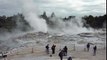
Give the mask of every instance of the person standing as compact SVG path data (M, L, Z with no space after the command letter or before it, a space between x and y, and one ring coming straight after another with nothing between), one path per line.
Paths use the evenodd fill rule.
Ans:
M93 56L97 55L96 54L97 47L96 44L93 48Z
M90 43L88 43L87 46L87 51L89 51L90 47Z
M68 49L66 45L63 49L64 51L64 56L67 56Z
M62 49L59 53L60 60L63 60L63 51Z
M45 48L46 48L46 51L48 55L49 53L49 44L47 44Z
M55 49L56 45L52 44L54 45L50 48L52 49L52 54L55 54Z

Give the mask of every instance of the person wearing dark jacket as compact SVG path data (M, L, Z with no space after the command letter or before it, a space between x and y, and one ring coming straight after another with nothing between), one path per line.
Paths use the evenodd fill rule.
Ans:
M68 49L66 45L63 49L64 51L64 56L67 56Z
M96 54L97 46L94 46L93 49L93 56L97 55Z
M46 48L46 51L48 55L49 53L49 44L47 44L45 48Z
M68 57L68 60L72 60L72 57Z
M90 43L88 43L87 46L87 51L89 51L90 47Z
M55 54L55 49L56 45L52 44L54 45L50 48L52 49L52 54Z
M63 50L59 52L59 54L60 60L63 60Z

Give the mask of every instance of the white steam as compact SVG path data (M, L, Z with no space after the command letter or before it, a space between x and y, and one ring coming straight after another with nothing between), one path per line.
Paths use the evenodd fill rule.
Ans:
M41 32L39 31L44 32L53 33L60 34L58 33L63 34L76 34L86 32L87 32L91 31L86 28L83 28L83 23L81 19L81 18L72 19L69 21L64 21L61 19L54 16L53 18L50 18L50 22L51 20L54 24L54 27L52 27L48 26L48 25L45 20L39 18L37 14L36 13L38 9L37 9L36 5L33 0L22 0L23 6L23 13L25 17L25 18L29 23L35 30L37 32Z
M42 31L43 32L47 32L47 25L45 20L41 19L39 19L36 13L37 9L36 10L36 6L33 1L34 0L22 0L23 6L23 13L25 17L25 18L29 23L31 26L32 27L34 28L36 32Z
M50 27L48 31L52 33L56 33L57 35L57 33L64 34L77 34L87 32L92 32L92 29L90 29L92 28L88 29L84 27L83 28L83 23L81 18L74 18L68 21L63 21L62 19L55 17L54 17L50 19L54 24L54 27L52 28Z

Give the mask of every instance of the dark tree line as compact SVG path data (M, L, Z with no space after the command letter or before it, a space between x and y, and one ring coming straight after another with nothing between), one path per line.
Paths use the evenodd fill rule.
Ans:
M30 29L32 29L28 22L27 22L22 14L18 14L13 16L8 17L4 16L0 16L0 32L4 30L8 31L9 32L10 32L15 29L21 30L22 31L26 31ZM91 15L82 17L83 20L85 21L84 26L84 27L88 27L86 28L91 27L96 29L103 28L104 22L106 25L106 14L102 16L97 16L95 17ZM48 25L51 26L55 24L50 20L50 19L54 17L55 17L55 13L53 12L49 18L46 14L46 12L43 13L43 14L39 16L40 18L45 19ZM63 21L68 21L72 19L73 18L75 18L75 16L67 16L69 17L61 18Z
M75 16L69 16L62 19L65 21L69 21L71 19L75 18Z
M106 25L106 14L102 16L97 16L95 17L91 15L82 17L84 25L83 27L88 27L86 28L91 27L95 29L103 28L104 22ZM54 17L55 17L55 13L52 13L50 17L49 18L46 14L46 12L44 12L43 15L39 16L42 18L46 20L47 24L51 25L55 24L53 22L48 19ZM61 19L64 21L68 21L76 17L74 16L69 16ZM84 23L84 21L85 21L85 22Z
M23 15L22 14L18 14L13 16L8 17L4 16L0 16L0 32L3 30L5 30L9 32L10 32L15 29L22 30L20 31L25 31L29 29L30 27L29 23L25 20Z
M50 25L51 27L55 24L50 20L55 17L56 17L55 13L54 12L49 16L48 17L45 11L41 16L40 14L40 18L45 19L49 27ZM73 18L75 18L75 16L70 16L63 18L59 18L64 21L68 21L72 19Z
M96 29L103 28L104 23L106 23L106 14L102 16L97 16L95 17L91 15L82 17L82 19L86 20L85 21L84 26L87 27L91 27Z

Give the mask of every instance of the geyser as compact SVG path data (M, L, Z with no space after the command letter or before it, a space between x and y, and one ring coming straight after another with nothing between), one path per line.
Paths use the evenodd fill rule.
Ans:
M36 10L36 5L35 5L33 0L22 0L23 5L23 9L21 10L23 10L23 14L24 14L26 20L28 21L31 26L32 27L33 27L36 32L40 32L39 31L43 32L47 32L47 25L45 20L38 18L37 13L36 15L37 8Z
M53 26L49 26L46 22L46 20L42 19L40 19L36 12L37 12L38 8L37 10L36 3L35 5L33 0L28 0L30 1L26 0L22 0L23 6L23 13L25 17L25 18L34 29L36 32L46 32L50 33L54 34L52 33L59 34L76 34L85 32L89 32L90 30L84 27L83 28L83 23L81 18L75 18L68 21L64 21L61 19L55 16L51 17L49 17L49 19L53 24Z

